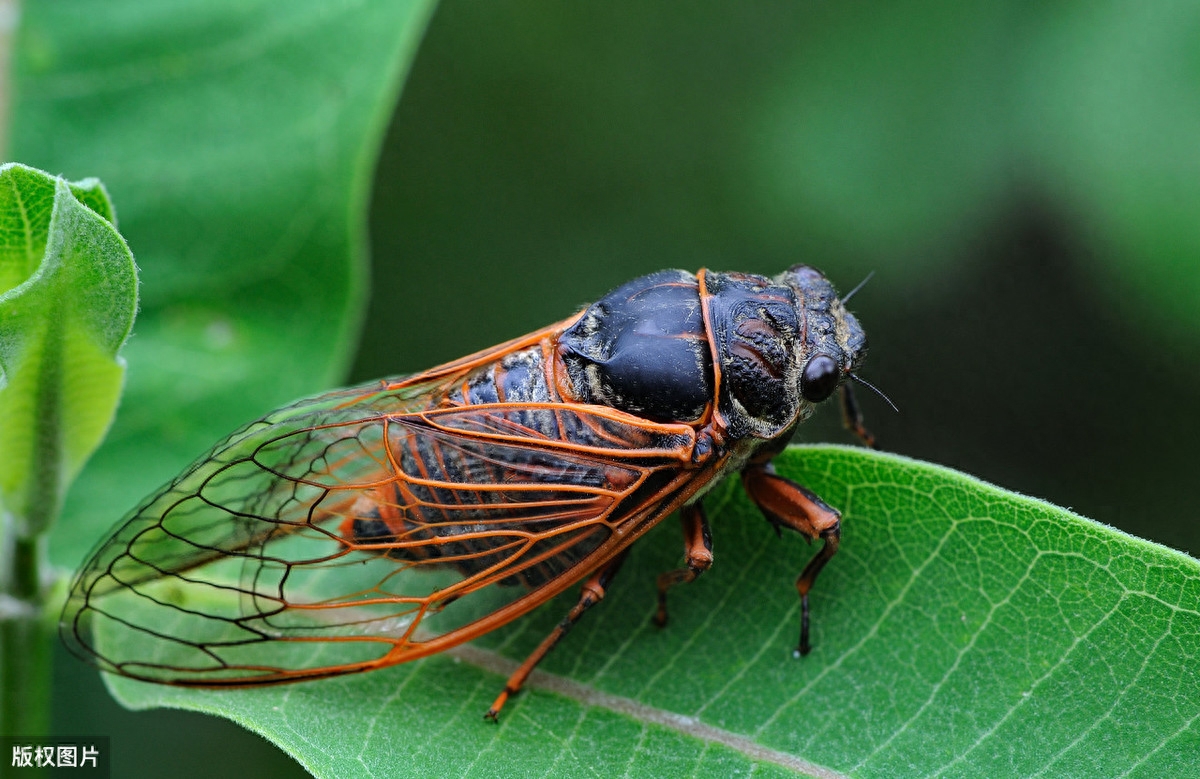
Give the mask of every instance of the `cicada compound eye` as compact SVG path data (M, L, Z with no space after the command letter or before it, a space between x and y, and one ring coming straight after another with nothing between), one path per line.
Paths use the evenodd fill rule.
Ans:
M839 380L839 366L835 359L827 355L817 355L810 360L803 370L801 378L801 393L806 400L813 403L818 403L828 398L837 387Z

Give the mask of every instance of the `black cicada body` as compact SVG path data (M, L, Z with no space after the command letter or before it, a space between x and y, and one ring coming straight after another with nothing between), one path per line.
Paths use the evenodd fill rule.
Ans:
M418 375L322 394L279 410L233 434L142 505L96 550L77 576L61 623L70 648L104 670L147 681L194 686L237 686L286 682L375 669L445 650L516 618L582 580L579 604L512 677L488 714L493 718L542 657L603 592L634 540L679 509L687 537L686 567L659 576L657 622L666 623L665 595L672 585L692 580L712 564L711 539L700 497L723 477L739 473L747 491L771 523L825 543L797 581L803 605L799 653L808 652L808 590L840 541L840 515L807 490L775 474L769 463L814 408L841 387L849 423L865 438L846 382L866 354L863 331L818 270L796 266L774 278L738 273L663 271L628 282L566 321Z

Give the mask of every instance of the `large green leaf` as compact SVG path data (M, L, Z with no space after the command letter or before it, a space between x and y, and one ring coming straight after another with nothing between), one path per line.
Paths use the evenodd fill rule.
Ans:
M46 531L57 514L65 490L102 439L114 415L126 368L117 354L132 327L137 305L137 273L132 254L115 228L113 208L101 184L94 179L72 184L46 173L16 164L0 165L0 510L15 518L17 535L31 539Z
M130 366L125 400L111 434L68 498L63 532L52 538L51 556L61 565L73 567L105 527L219 436L271 407L338 382L352 355L364 300L366 206L379 141L433 6L431 0L171 0L50 0L24 4L14 53L15 91L12 154L47 170L101 176L122 206L122 227L143 268L142 313L126 354Z
M799 609L791 581L810 552L796 537L779 541L732 482L707 498L717 563L709 573L674 596L669 627L652 628L653 574L679 565L678 529L662 526L639 544L611 593L550 656L529 690L508 705L497 727L481 718L514 661L529 652L570 606L566 597L458 652L357 677L257 690L191 692L116 679L111 687L130 707L177 706L228 716L273 740L318 776L423 775L729 775L754 768L765 775L833 772L859 776L1181 776L1193 771L1200 746L1200 689L1192 669L1200 652L1200 562L949 470L895 456L839 447L793 448L779 459L779 468L845 509L845 545L823 575L814 596L815 650L804 660L792 659Z

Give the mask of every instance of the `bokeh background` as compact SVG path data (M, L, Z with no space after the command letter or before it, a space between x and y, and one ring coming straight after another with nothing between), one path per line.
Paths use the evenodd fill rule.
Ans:
M882 448L955 468L1186 552L1200 555L1200 514L1195 507L1200 401L1200 9L1188 2L826 2L700 3L584 2L499 3L447 0L434 15L388 132L377 170L371 212L372 292L363 336L348 381L419 370L555 321L632 276L670 266L775 273L796 262L813 263L845 290L875 272L853 306L869 335L872 352L862 373L896 401L899 415L865 392L859 398ZM219 720L181 713L130 714L112 703L94 674L63 655L57 664L57 733L136 732L140 776L288 775L301 770L259 739ZM850 442L831 408L803 428L803 440Z

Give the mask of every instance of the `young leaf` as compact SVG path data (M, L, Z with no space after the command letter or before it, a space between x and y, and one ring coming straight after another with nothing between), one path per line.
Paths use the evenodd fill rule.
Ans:
M137 307L137 277L133 257L113 225L114 211L102 186L94 179L72 185L54 176L17 164L0 166L0 504L15 519L17 536L29 539L43 533L58 511L65 490L103 437L114 415L124 379L124 361L116 355L130 332Z
M233 691L183 690L114 679L111 688L128 706L178 706L226 716L269 738L318 776L511 774L515 762L529 775L709 775L751 771L768 775L937 776L1176 776L1189 771L1200 746L1200 689L1190 671L1200 650L1200 563L1186 556L943 468L866 450L823 446L792 448L777 460L779 469L844 509L845 542L814 590L814 651L801 661L791 658L798 627L798 604L792 581L812 551L793 536L779 541L732 481L707 498L717 563L693 585L672 592L670 625L652 627L654 574L680 564L678 529L665 523L638 544L605 602L595 608L547 659L530 688L507 706L497 727L481 717L510 668L534 647L573 603L573 593L457 652L369 674L273 688Z

